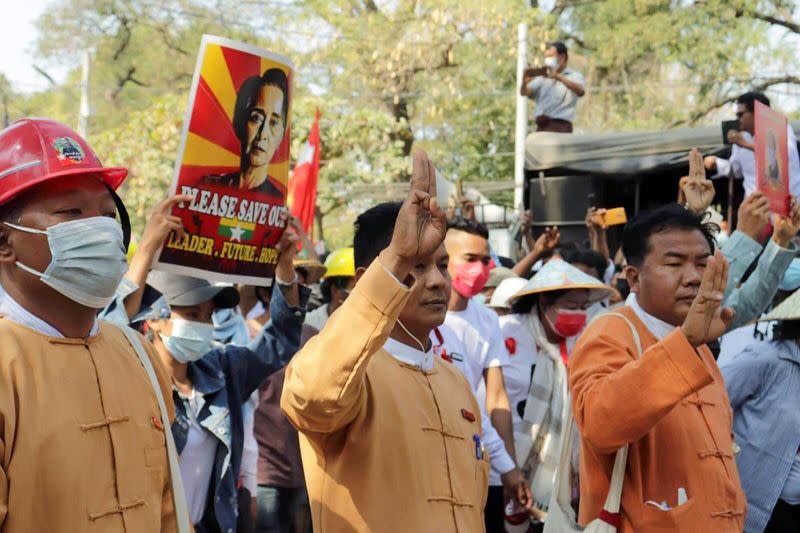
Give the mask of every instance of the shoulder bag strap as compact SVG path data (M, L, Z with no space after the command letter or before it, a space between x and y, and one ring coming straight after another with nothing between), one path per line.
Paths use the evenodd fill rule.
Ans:
M627 443L624 447L619 449L616 454L609 490L606 501L603 508L607 513L615 514L619 513L624 475L626 468L628 449ZM603 314L602 316L613 316L624 320L629 326L634 339L637 351L636 355L637 359L641 357L642 351L641 340L637 330L632 322L625 316L619 313L611 313Z
M137 354L150 380L154 392L158 401L167 447L173 498L178 533L191 533L192 529L190 523L187 503L178 462L178 456L171 429L171 424L166 406L155 370L138 337L134 331L128 327L122 326L120 328Z

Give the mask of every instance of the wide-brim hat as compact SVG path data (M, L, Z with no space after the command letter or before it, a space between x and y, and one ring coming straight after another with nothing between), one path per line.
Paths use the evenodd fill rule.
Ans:
M317 260L309 259L301 259L297 258L293 260L293 268L303 268L309 271L315 271L320 273L320 275L324 275L327 269L324 265Z
M511 277L503 280L499 283L491 297L490 301L487 305L492 308L506 309L510 308L509 299L517 293L522 290L524 286L528 283L527 279L520 277Z
M590 305L612 296L613 290L599 280L587 274L566 262L560 259L551 259L532 277L522 289L509 298L509 305L513 305L520 299L527 296L538 295L543 293L563 290L586 289L590 291L589 298Z
M797 290L773 310L765 316L759 319L759 321L775 321L800 320L800 290Z
M494 288L498 287L504 280L517 277L513 270L502 266L498 266L490 270L489 278L485 286L487 288Z

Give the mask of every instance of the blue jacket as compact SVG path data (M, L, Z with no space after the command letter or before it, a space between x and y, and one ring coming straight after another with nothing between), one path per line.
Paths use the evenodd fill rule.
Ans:
M197 533L216 532L233 533L236 529L238 509L237 488L244 439L242 405L267 377L287 364L299 347L306 302L310 291L301 286L300 308L289 308L280 290L274 290L270 306L271 320L265 326L258 337L247 347L228 345L210 352L198 361L188 365L188 376L193 383L196 391L204 396L205 402L198 415L198 422L218 439L211 479L211 485L203 518L195 527ZM184 403L174 391L176 417L172 429L179 455L186 444L190 422Z
M736 443L740 449L736 459L741 481L748 503L745 532L763 532L782 491L800 444L800 347L793 341L773 341L752 344L736 355L721 357L718 363L725 382L733 412L733 426Z

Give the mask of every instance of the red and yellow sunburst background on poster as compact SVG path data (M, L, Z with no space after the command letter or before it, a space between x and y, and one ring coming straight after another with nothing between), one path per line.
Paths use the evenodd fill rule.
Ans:
M167 239L154 268L222 281L263 285L270 284L277 256L274 248L285 226L280 217L284 210L289 175L291 112L287 116L284 134L268 166L267 179L270 185L256 189L242 189L226 180L225 176L239 176L242 144L236 134L233 123L237 95L247 79L262 76L267 70L276 68L285 72L288 82L288 92L285 96L290 111L293 66L287 58L241 43L204 35L195 74L172 189L175 194L192 194L193 202L176 206L173 213L181 218L187 235L181 242L173 236Z
M270 68L279 68L287 74L291 86L291 68L274 60L219 45L210 44L206 48L182 162L182 181L195 182L210 174L224 174L238 171L240 162L240 142L235 133L232 124L236 97L241 86L249 77L261 75ZM289 116L283 139L269 166L269 175L272 181L285 195L288 182L290 131L291 120Z

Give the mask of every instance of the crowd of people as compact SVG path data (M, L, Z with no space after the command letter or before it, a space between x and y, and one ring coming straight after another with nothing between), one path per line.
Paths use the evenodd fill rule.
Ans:
M103 167L87 143L69 128L47 119L22 119L0 134L0 532L96 531L260 532L360 531L563 532L597 520L621 531L797 532L800 527L800 290L800 205L792 198L788 217L773 214L763 193L749 189L729 236L709 219L714 196L711 173L746 167L738 150L730 164L690 151L688 175L679 182L678 202L638 213L625 225L620 250L612 254L602 209L588 209L586 242L563 242L557 227L533 235L531 212L522 215L523 242L516 262L494 253L487 228L473 216L459 216L437 203L434 165L422 151L414 154L410 190L404 201L378 204L357 216L352 246L318 257L299 223L287 215L272 286L228 285L151 268L169 235L183 238L184 228L171 209L191 196L168 197L153 209L135 252L127 257L132 231L118 190L127 170ZM555 107L569 107L583 92L581 76L566 69L567 49L548 47L550 75L571 93ZM739 102L745 141L756 96L746 95ZM545 115L541 128L571 128L569 115ZM51 148L51 140L66 138L80 158ZM532 94L547 88L534 80L524 86Z

